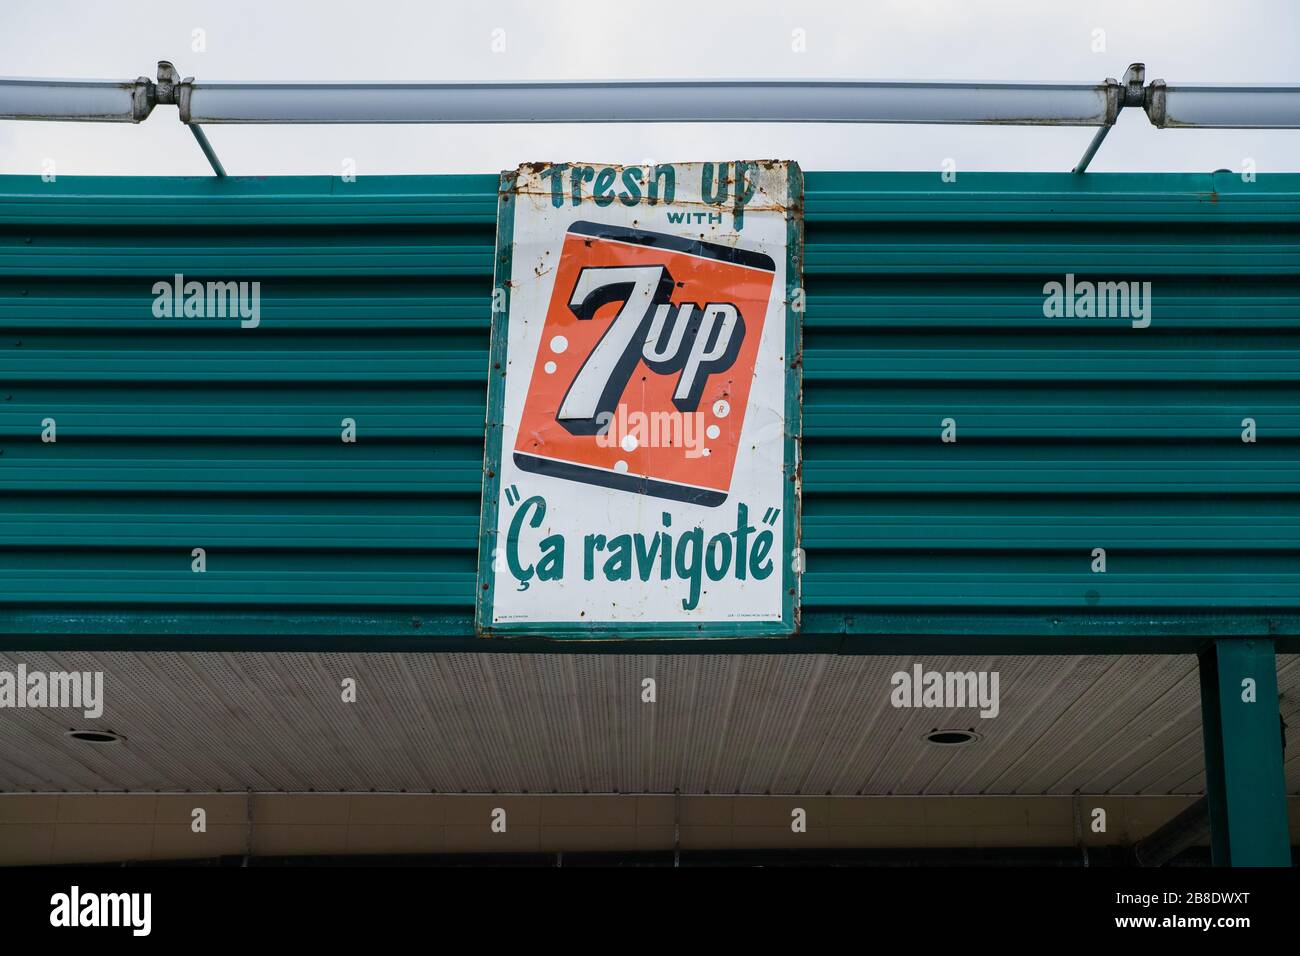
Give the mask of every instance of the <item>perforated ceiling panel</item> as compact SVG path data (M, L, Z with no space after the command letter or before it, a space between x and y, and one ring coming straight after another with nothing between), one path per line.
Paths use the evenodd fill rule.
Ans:
M820 656L662 656L465 654L194 654L154 653L0 654L0 669L103 671L106 707L97 721L63 709L0 709L0 790L257 790L619 792L882 794L1197 793L1203 786L1197 671L1192 657L904 658ZM920 661L927 670L997 670L1001 712L985 720L973 710L901 709L890 705L891 675ZM1282 656L1278 673L1284 716L1300 738L1300 656ZM983 738L968 746L943 748L922 739L934 728L974 728ZM66 737L70 728L108 729L126 736L120 744L92 745ZM1287 750L1288 791L1300 794L1300 744ZM344 704L340 688L345 677L357 680L357 702ZM642 702L642 681L654 677L657 701Z

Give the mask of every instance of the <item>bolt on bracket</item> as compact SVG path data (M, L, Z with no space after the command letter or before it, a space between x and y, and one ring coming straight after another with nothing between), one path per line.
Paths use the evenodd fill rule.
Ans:
M177 106L182 124L191 124L190 106L190 99L194 77L182 78L174 66L170 61L162 60L158 62L157 83L155 89L156 103Z

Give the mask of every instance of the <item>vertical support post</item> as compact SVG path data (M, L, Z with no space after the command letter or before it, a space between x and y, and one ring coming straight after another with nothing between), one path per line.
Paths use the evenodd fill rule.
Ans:
M1212 862L1217 866L1290 866L1290 853L1274 645L1270 639L1217 639L1198 654L1206 771L1206 783L1211 829Z

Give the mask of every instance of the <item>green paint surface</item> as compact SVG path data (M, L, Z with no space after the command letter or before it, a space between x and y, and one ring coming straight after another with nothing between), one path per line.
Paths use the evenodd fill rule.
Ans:
M1281 651L1300 647L1300 175L1262 175L1252 184L1230 174L964 174L945 184L936 173L805 173L802 542L807 554L799 636L700 642L696 650L976 651L989 653L1188 652L1219 636L1270 637ZM473 627L484 463L498 176L184 179L0 177L0 647L594 648L589 641L476 639ZM153 316L151 285L179 272L187 279L261 281L261 323ZM1085 316L1045 318L1043 285L1065 278L1153 283L1151 326ZM680 650L690 642L604 635L600 649ZM189 570L194 547L207 549L207 573ZM1107 573L1091 573L1093 548L1107 549ZM57 443L40 442L43 419L57 420ZM340 442L342 419L356 420L357 443ZM938 440L946 418L956 421L956 444ZM1257 442L1240 441L1244 418L1256 420Z

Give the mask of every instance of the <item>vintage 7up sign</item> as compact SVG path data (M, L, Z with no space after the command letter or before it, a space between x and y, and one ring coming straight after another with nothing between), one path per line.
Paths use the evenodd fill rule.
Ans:
M571 635L756 635L792 633L798 625L799 518L801 176L795 164L733 161L632 167L530 164L501 176L477 612L479 631Z

